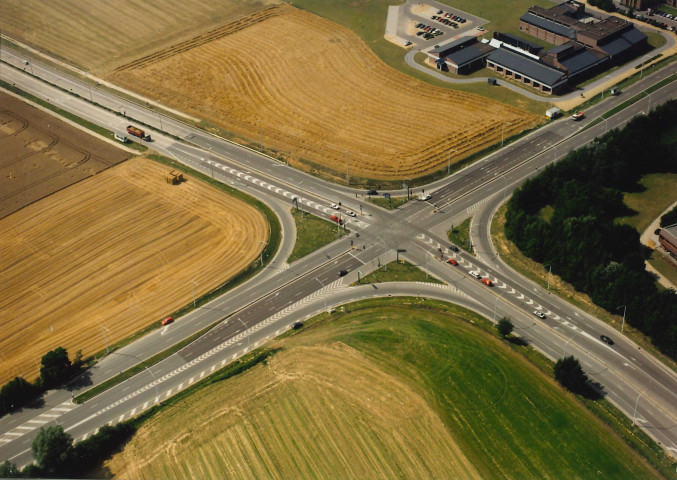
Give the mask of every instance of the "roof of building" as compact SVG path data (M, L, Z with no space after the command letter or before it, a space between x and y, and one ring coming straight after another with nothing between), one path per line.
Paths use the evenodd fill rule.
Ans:
M446 57L449 62L459 67L477 60L490 54L494 49L493 47L483 44L476 44L465 47L450 54Z
M488 56L488 60L529 78L549 87L555 86L566 78L566 74L558 69L518 53L505 48L499 48L493 52Z
M599 45L597 46L609 55L613 57L619 55L632 48L632 44L625 39L625 38L621 36L612 40Z
M586 48L582 48L572 55L560 61L559 63L566 68L571 76L572 76L606 60L609 57L601 57L596 55Z
M673 253L677 253L677 225L673 225L661 229L659 233L659 237L666 241L670 246L669 250L673 252Z
M547 51L547 53L556 54L558 55L575 48L574 46L575 45L570 42L569 42L562 44L551 49Z
M427 52L436 56L446 56L451 52L455 50L464 47L467 43L467 45L471 45L477 42L477 37L473 36L463 36L458 39L448 43L439 46Z
M624 38L632 44L635 45L639 43L644 42L648 37L644 33L633 27L633 28L627 30L627 31L623 32L622 37Z
M575 38L575 30L572 28L536 15L530 12L520 16L520 20L559 35L569 38Z

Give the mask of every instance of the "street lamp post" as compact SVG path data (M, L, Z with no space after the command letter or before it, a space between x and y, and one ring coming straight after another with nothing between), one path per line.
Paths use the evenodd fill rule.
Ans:
M346 179L347 185L350 185L349 163L349 155L348 150L345 151L346 157Z
M501 295L496 297L494 306L493 323L496 323L496 318L497 306L498 300L502 298L502 297L506 292L505 290Z
M107 341L107 339L105 331L106 327L102 326L101 327L102 331L106 348L106 351L108 355L109 353L109 349Z
M566 355L566 350L568 343L576 336L575 334L567 340L564 345L563 354L563 359Z
M548 265L549 269L547 283L547 289L549 293L550 285L551 271L552 265L550 264Z
M377 238L382 242L383 242L385 251L384 252L384 259L385 271L387 271L387 245L385 241L379 236L377 234Z
M262 259L263 251L264 249L267 244L265 241L260 241L260 244L263 245L263 246L260 253L260 265L263 266L263 257Z
M501 147L503 147L504 141L504 131L506 123L504 123L502 127L501 143Z
M638 404L638 403L640 396L649 390L649 388L646 388L646 389L640 392L637 397L633 415L633 426L637 425L636 424L636 415Z
M193 299L194 309L196 306L196 300L194 291L194 287L196 284L199 285L197 281L191 280L191 287Z
M621 332L622 334L624 330L624 326L626 314L626 305L622 305L617 307L617 310L621 308L622 306L624 309L624 310L622 322Z
M324 304L324 308L325 312L327 311L326 298L326 294L323 294ZM316 277L315 276L315 280L319 282L323 289L326 286Z

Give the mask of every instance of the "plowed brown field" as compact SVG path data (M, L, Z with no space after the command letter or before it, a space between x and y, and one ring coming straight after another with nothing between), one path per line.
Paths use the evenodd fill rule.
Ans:
M109 344L125 337L189 302L194 288L196 297L225 282L256 259L260 242L268 238L268 224L261 213L244 202L193 179L176 186L167 185L165 178L168 168L145 159L133 159L52 195L0 220L0 276L3 288L0 298L0 384L19 374L31 380L37 375L41 355L58 346L67 348L71 356L79 349L86 355L104 348L104 331Z
M242 23L219 29L220 34L213 37L202 36L121 67L112 74L112 80L172 106L213 122L243 137L263 141L265 147L279 151L293 164L311 168L313 162L344 176L348 167L351 175L377 179L397 179L421 176L446 166L448 159L456 161L499 140L505 124L505 137L538 124L542 119L518 109L471 94L434 87L397 72L381 62L353 32L325 19L286 5L251 14L248 28L241 28Z
M123 161L130 157L129 153L59 120L52 115L42 111L6 93L0 92L0 219L39 199Z
M137 1L41 0L0 0L0 28L4 34L92 71L103 72L159 49L166 48L176 42L195 36L197 32L206 31L272 4L277 4L281 0L230 0L226 1L196 0L149 0Z

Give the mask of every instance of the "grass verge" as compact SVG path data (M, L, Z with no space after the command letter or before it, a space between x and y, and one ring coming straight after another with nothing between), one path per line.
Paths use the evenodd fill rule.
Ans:
M332 224L308 213L292 209L292 215L295 221L297 234L294 248L287 262L290 263L301 258L347 234L344 230L338 229Z
M472 253L472 249L470 247L470 225L472 218L468 218L461 223L461 224L454 226L453 230L448 231L447 234L449 240L460 248L468 252L468 253Z
M408 202L411 199L407 199L407 197L392 197L388 198L378 197L368 197L367 201L385 209L392 210L396 209Z
M417 266L403 260L399 260L380 267L379 269L367 275L358 282L352 285L363 284L372 284L392 282L423 282L439 284L445 283L431 275L423 271Z

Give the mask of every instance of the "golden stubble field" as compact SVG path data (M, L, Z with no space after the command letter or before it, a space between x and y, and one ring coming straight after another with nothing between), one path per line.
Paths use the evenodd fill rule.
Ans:
M342 343L325 345L298 347L278 353L265 365L261 365L242 375L206 388L162 412L145 424L119 454L105 464L105 469L117 479L138 479L227 478L231 479L340 478L390 479L395 478L480 478L436 413L423 397L395 376L386 372L366 356Z
M0 28L3 34L55 55L90 71L102 72L159 49L165 48L178 41L193 37L198 32L209 30L234 19L251 13L273 4L278 4L280 0L230 0L226 1L187 0L99 1L77 0L0 0Z
M78 349L89 355L104 348L104 333L109 344L126 337L191 301L193 286L196 297L225 282L257 258L261 241L268 239L269 229L265 216L253 207L193 178L175 187L166 183L165 176L169 168L146 159L133 159L51 195L0 220L0 273L3 283L3 294L0 298L0 385L19 374L31 380L38 374L40 357L58 345L67 348L72 357Z
M344 179L348 169L351 176L378 179L406 179L430 173L500 140L502 133L507 137L542 122L541 118L480 96L431 86L392 69L381 62L356 34L346 28L317 16L286 5L265 9L224 27L119 67L108 77L114 82L196 116L208 120L257 144L260 138L266 149L277 151L293 165L309 170L330 170Z

